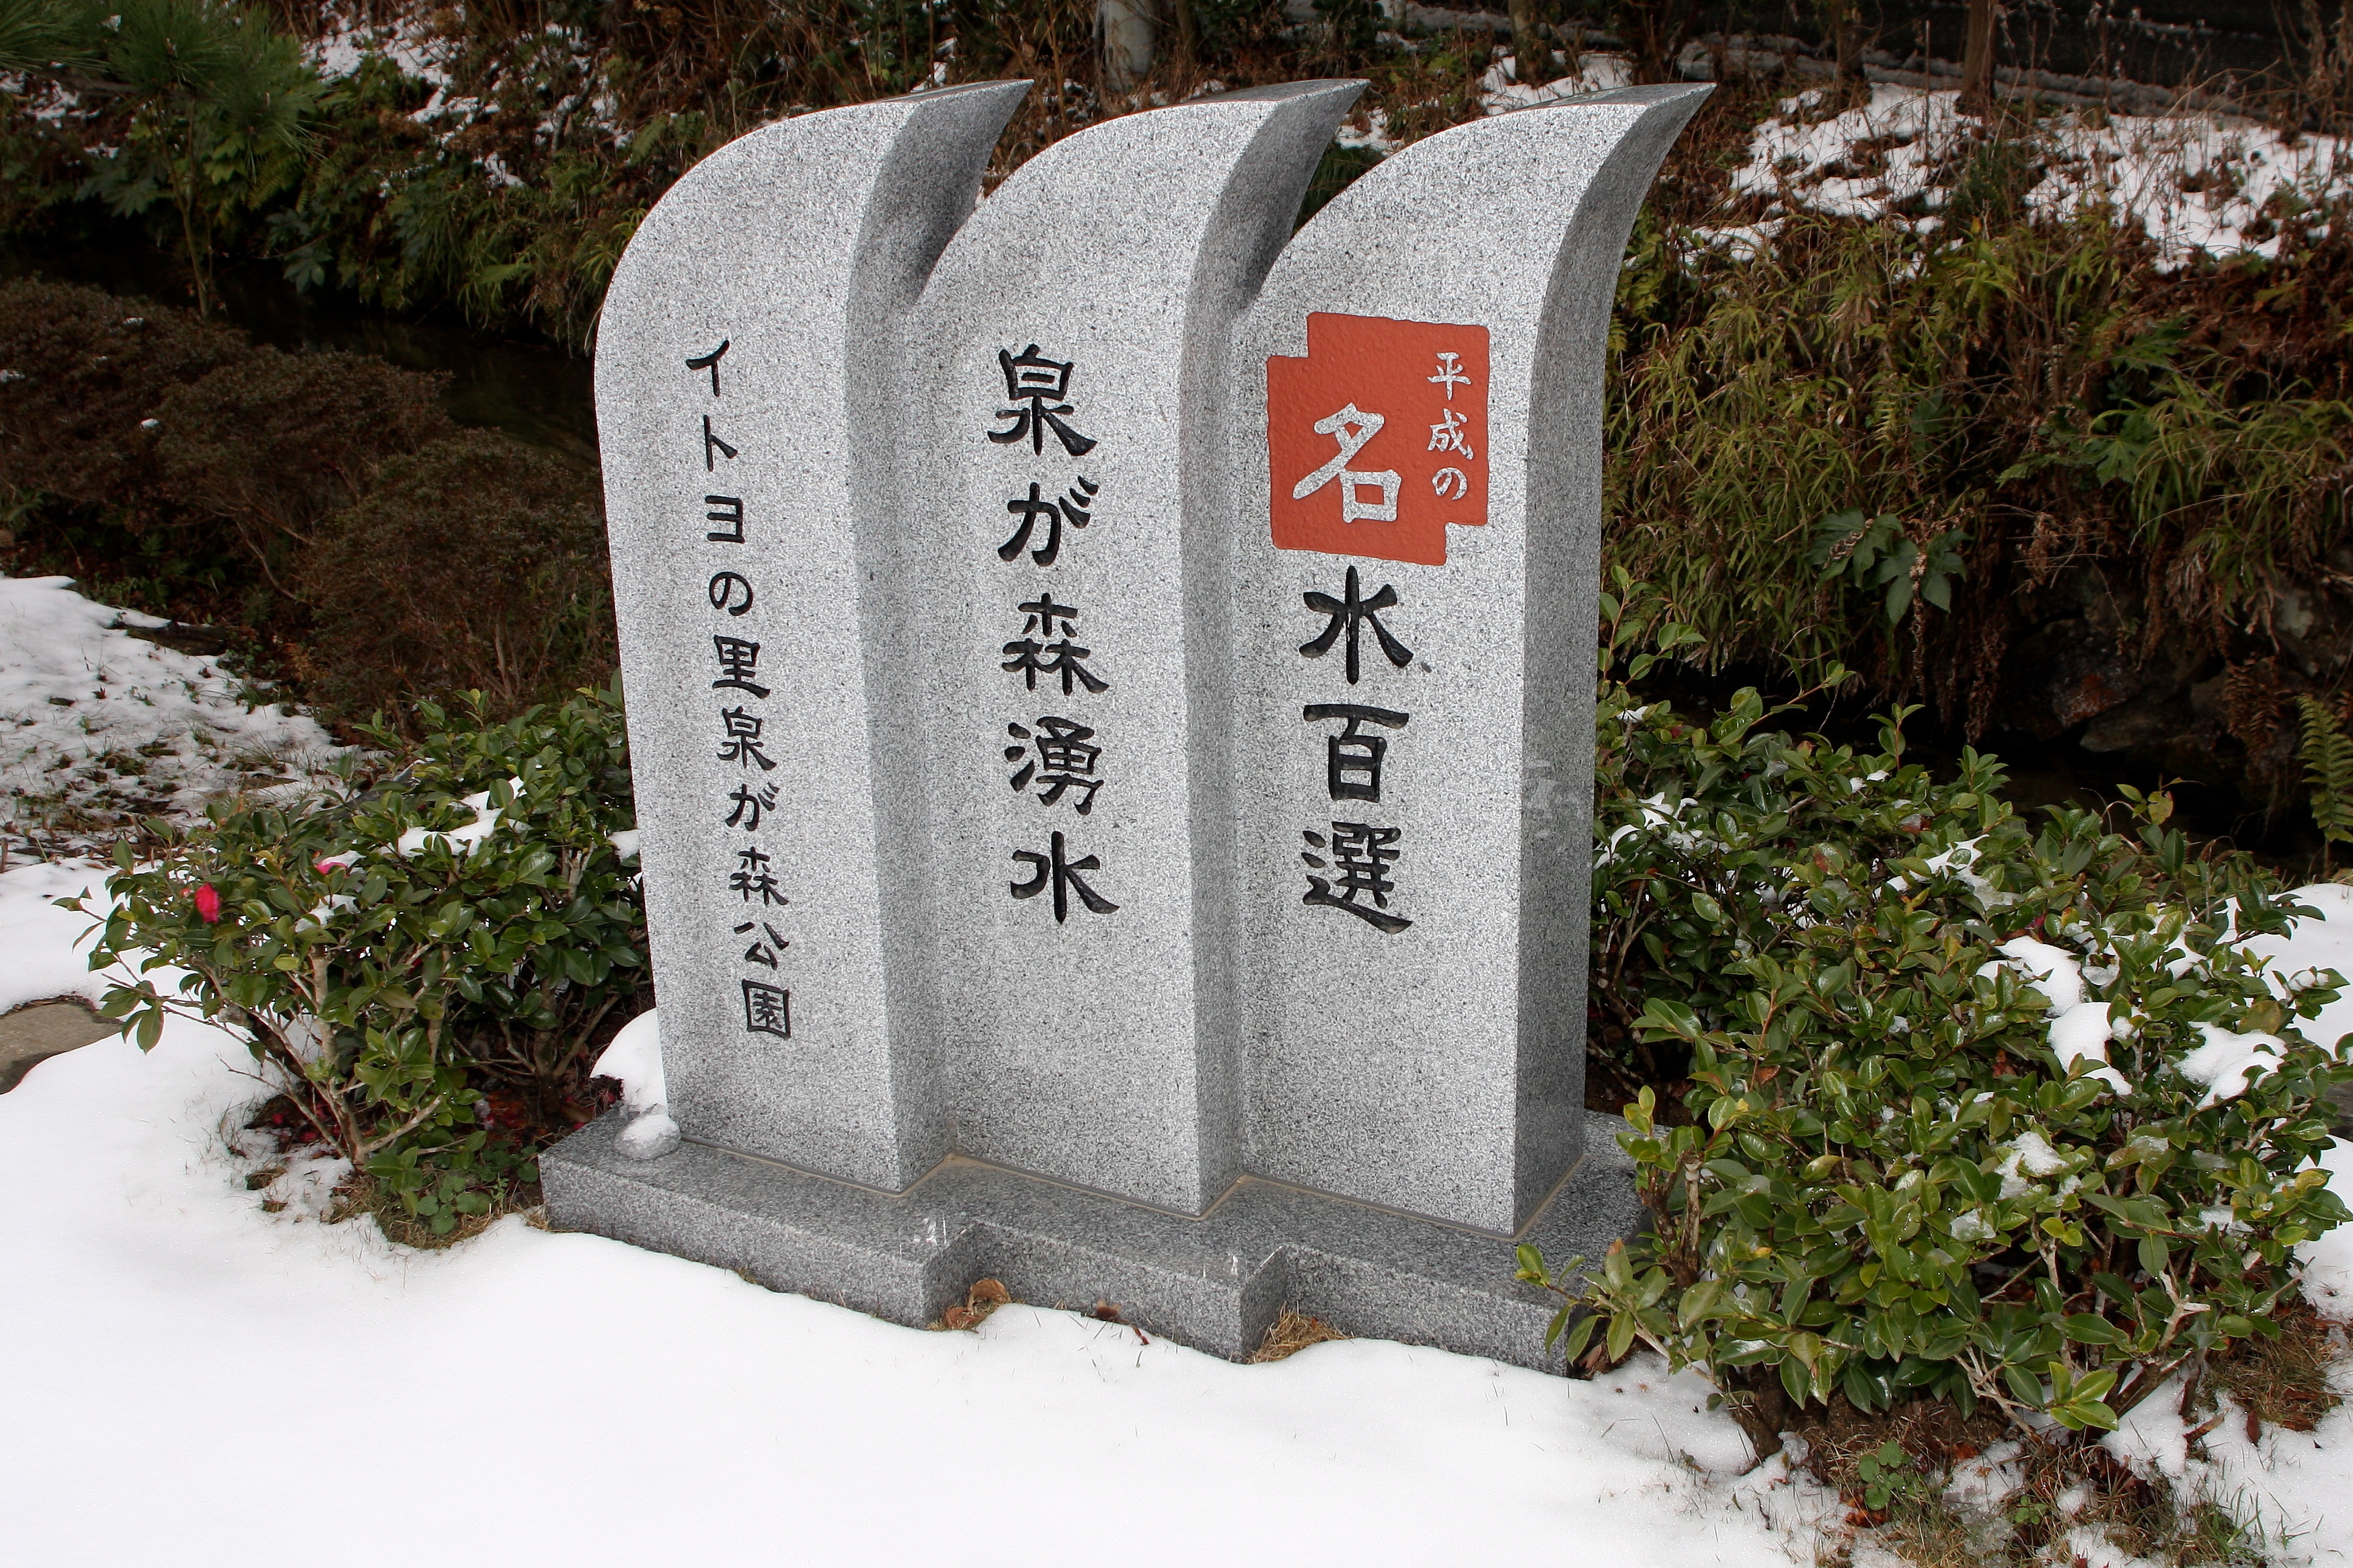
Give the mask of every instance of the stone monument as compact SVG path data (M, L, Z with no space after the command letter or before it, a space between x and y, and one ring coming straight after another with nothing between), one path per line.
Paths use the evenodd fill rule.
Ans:
M615 273L600 326L596 385L669 1111L686 1142L654 1160L630 1159L608 1117L542 1158L553 1218L918 1324L989 1274L1031 1302L1117 1306L1126 1321L1227 1356L1247 1356L1286 1304L1341 1327L1541 1365L1548 1301L1512 1281L1514 1242L1594 1258L1639 1221L1628 1164L1581 1100L1603 351L1625 237L1661 159L1707 89L1645 87L1562 100L1455 128L1393 154L1292 233L1307 181L1361 83L1323 80L1213 96L1104 122L1049 147L980 202L987 157L1027 84L986 83L798 117L744 136L689 173L647 217Z

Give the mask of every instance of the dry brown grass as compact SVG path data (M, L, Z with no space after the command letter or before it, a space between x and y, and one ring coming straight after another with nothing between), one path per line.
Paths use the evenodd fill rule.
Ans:
M963 1303L948 1307L938 1321L926 1326L934 1331L973 1331L998 1308L1010 1303L1012 1299L1006 1286L995 1278L981 1278L971 1286Z
M1916 1469L1940 1472L1977 1456L2007 1435L2000 1414L1985 1410L1965 1418L1953 1405L1917 1399L1891 1412L1865 1415L1841 1399L1829 1408L1809 1405L1802 1420L1793 1429L1807 1444L1806 1468L1820 1480L1837 1489L1858 1515L1852 1523L1878 1523L1862 1510L1863 1487L1856 1463L1892 1441L1910 1456Z
M2282 1331L2276 1339L2252 1338L2236 1343L2229 1355L2210 1364L2209 1373L2217 1386L2227 1390L2244 1412L2253 1441L2261 1424L2299 1432L2309 1432L2342 1401L2328 1381L2331 1363L2345 1353L2344 1333L2321 1321L2307 1304L2297 1302L2283 1306L2271 1320Z
M2185 1503L2162 1479L2144 1479L2097 1445L2068 1440L2045 1445L2031 1444L2011 1461L2022 1471L2022 1484L2003 1501L1998 1518L1968 1513L1943 1494L1949 1471L1932 1458L1926 1466L1929 1479L1892 1500L1884 1512L1862 1509L1851 1462L1867 1450L1849 1450L1841 1489L1851 1503L1847 1521L1858 1533L1917 1568L1976 1568L1981 1564L2023 1564L2049 1562L2052 1547L2074 1529L2090 1527L2135 1557L2163 1563L2232 1564L2246 1561L2253 1540L2242 1523L2211 1502ZM1965 1444L1952 1452L1954 1464L1975 1455Z
M1351 1337L1316 1317L1300 1313L1286 1305L1268 1330L1259 1348L1249 1357L1251 1364L1281 1361L1314 1344L1347 1339Z

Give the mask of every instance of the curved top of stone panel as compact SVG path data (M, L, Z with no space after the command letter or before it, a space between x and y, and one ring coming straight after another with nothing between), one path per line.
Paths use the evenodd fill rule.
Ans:
M1610 216L1630 220L1675 137L1711 89L1706 83L1630 88L1559 100L1451 128L1402 149L1358 178L1317 213L1283 250L1267 278L1252 329L1301 308L1419 320L1481 321L1495 330L1542 312L1551 296L1554 275L1584 230L1607 231ZM1622 247L1622 232L1607 242Z
M599 320L599 363L615 326L645 319L665 321L712 300L744 300L771 290L784 300L800 293L849 304L854 294L880 289L882 298L857 302L902 311L912 302L941 250L973 208L994 140L1030 84L1020 80L982 83L820 111L758 128L719 149L681 176L649 212L615 269Z

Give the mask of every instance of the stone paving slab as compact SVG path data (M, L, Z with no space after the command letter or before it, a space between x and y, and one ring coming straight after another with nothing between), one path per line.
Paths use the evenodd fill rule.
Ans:
M0 1092L11 1091L38 1062L116 1034L118 1026L79 1001L64 1000L26 1005L0 1017Z

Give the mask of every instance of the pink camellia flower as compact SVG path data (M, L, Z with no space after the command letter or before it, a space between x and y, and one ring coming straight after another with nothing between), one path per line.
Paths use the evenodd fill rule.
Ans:
M321 859L315 863L315 869L322 874L340 869L347 868L354 863L356 856L349 851Z
M195 889L194 900L197 911L202 919L208 923L218 923L221 918L219 896L215 889L208 885L201 885Z

